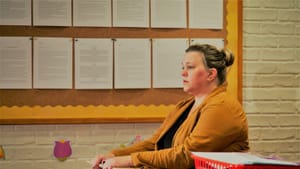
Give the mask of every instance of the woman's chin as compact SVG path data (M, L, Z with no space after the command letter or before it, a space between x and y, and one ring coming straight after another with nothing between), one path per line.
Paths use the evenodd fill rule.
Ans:
M189 93L189 91L187 87L183 87L183 91Z

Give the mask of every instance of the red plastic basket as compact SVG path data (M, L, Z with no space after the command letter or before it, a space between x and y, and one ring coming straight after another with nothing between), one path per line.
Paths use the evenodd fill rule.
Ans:
M192 155L193 158L195 162L195 169L300 169L300 166L296 166L278 165L252 165L234 164L228 163L210 159Z

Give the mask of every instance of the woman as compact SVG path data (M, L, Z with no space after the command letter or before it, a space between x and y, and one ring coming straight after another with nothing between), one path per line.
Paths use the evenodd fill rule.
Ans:
M234 60L234 56L228 50L219 50L215 47L210 45L205 44L203 45L193 45L186 49L182 64L182 68L183 90L191 95L191 97L181 101L177 104L175 110L168 115L160 127L152 137L129 147L122 149L113 150L110 154L97 156L92 168L99 169L99 163L102 169L109 169L113 167L130 167L184 169L194 168L194 162L191 156L191 152L195 151L202 152L239 152L249 150L248 141L248 127L246 115L237 99L232 97L226 93L227 84L226 79L227 68L233 64Z

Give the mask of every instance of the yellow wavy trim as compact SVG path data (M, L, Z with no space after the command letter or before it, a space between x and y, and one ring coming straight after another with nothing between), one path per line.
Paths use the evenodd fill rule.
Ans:
M173 105L141 105L137 106L133 105L123 106L125 105L113 106L102 106L104 105L96 106L83 106L80 105L76 106L20 106L15 106L11 107L3 106L0 107L0 124L10 124L43 123L79 123L102 122L148 122L162 121L166 114L176 107Z

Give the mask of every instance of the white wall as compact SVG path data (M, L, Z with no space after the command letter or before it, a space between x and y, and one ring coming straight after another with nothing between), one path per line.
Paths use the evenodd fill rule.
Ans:
M266 155L270 155L275 154L285 159L296 161L300 161L300 0L244 0L243 45L243 104L248 116L250 127L250 134L252 151Z

